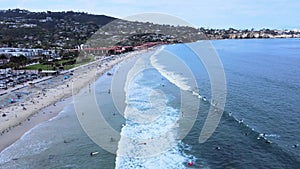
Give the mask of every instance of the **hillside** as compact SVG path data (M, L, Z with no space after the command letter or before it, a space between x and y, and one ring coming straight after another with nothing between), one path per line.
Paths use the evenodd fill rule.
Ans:
M127 46L134 46L149 42L164 42L168 43L189 42L205 39L237 39L260 38L300 38L300 31L294 30L280 30L260 29L262 30L247 29L243 30L231 28L227 29L213 29L195 28L184 26L160 25L147 22L131 22L103 15L95 15L82 12L75 12L71 11L63 12L31 12L27 10L18 9L0 10L0 47L36 48L51 49L59 50L62 49L73 49L84 44L88 47L108 47L116 45Z
M11 10L5 10L0 12L0 46L14 47L35 48L40 48L38 47L47 48L59 47L64 48L72 48L78 45L83 43L96 31L102 26L114 20L115 18L110 17L102 15L93 15L89 14L70 11L66 12L53 12L49 11L45 12L31 12L26 10L16 9Z

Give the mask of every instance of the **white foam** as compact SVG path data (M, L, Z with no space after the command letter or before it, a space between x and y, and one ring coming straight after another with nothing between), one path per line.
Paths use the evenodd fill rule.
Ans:
M117 168L124 168L128 169L135 168L145 169L164 168L171 168L182 169L186 168L185 164L183 163L188 160L186 159L189 157L183 156L182 156L179 149L177 148L173 148L168 151L163 153L158 156L151 157L145 158L127 158L117 157L116 169Z
M0 164L5 163L9 161L13 158L22 158L20 157L36 154L38 154L48 149L51 144L53 144L53 140L51 139L45 139L45 135L43 134L37 134L35 133L40 133L36 131L46 127L49 122L56 120L65 116L65 113L71 104L70 102L68 105L64 107L64 108L57 116L53 117L47 121L41 123L37 125L28 131L23 134L21 138L11 145L5 149L0 153Z
M159 71L161 75L165 77L167 79L172 83L181 89L186 91L191 90L191 87L189 86L186 78L178 73L173 72L169 71L167 71L163 65L159 63L157 57L161 55L157 55L165 48L160 48L155 54L150 57L151 65Z
M186 168L184 163L190 159L181 151L179 144L181 143L177 139L177 135L178 121L180 117L180 113L179 110L166 105L169 99L160 91L154 89L155 81L147 86L139 84L143 79L143 73L141 73L129 81L131 82L125 85L127 107L125 109L124 116L126 119L126 123L121 130L121 137L118 146L116 161L116 168L182 168Z
M266 137L272 137L279 138L281 136L277 134L265 134Z
M35 137L33 133L32 132L28 132L20 139L10 146L8 147L0 153L0 165L5 163L9 161L13 158L18 158L30 155L37 154L44 151L48 149L49 145L53 143L52 142L51 140L44 140L44 138L41 138ZM31 139L34 137L36 139Z

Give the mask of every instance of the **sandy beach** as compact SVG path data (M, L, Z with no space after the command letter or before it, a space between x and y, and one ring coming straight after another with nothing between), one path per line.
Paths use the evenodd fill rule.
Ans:
M63 80L64 75L52 78L51 81L60 82L55 85L51 86L46 89L41 90L41 87L37 87L33 89L22 89L26 91L32 90L30 94L22 101L8 106L0 110L0 152L20 138L22 135L35 126L56 116L64 107L68 103L72 100L72 96L78 93L80 89L92 83L100 76L115 65L128 58L138 56L142 53L147 52L147 50L142 50L120 55L112 56L107 60L100 59L76 68L72 71L73 75L67 80ZM46 83L42 85L48 85Z

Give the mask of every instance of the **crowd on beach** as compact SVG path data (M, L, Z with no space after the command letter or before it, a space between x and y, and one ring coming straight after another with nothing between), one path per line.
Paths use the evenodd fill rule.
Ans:
M48 79L40 82L33 85L27 85L24 87L14 91L11 91L1 96L0 97L1 102L0 113L0 137L6 133L16 126L22 125L23 121L30 121L31 116L35 115L39 112L44 108L51 105L54 106L59 102L79 92L81 88L90 84L98 77L114 65L122 61L127 58L137 55L144 51L136 51L125 54L109 56L78 67L74 69L58 75L54 76L48 77ZM38 114L52 113L54 112L44 112Z

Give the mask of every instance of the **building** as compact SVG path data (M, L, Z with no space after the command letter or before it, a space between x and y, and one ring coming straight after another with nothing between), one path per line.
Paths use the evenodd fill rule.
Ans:
M8 57L17 56L17 57L22 55L28 58L32 58L44 55L49 55L53 52L47 50L41 49L34 49L18 48L0 48L0 55L3 54L4 54Z
M39 74L41 77L50 76L54 76L59 74L59 71L51 70L43 70L39 72Z

